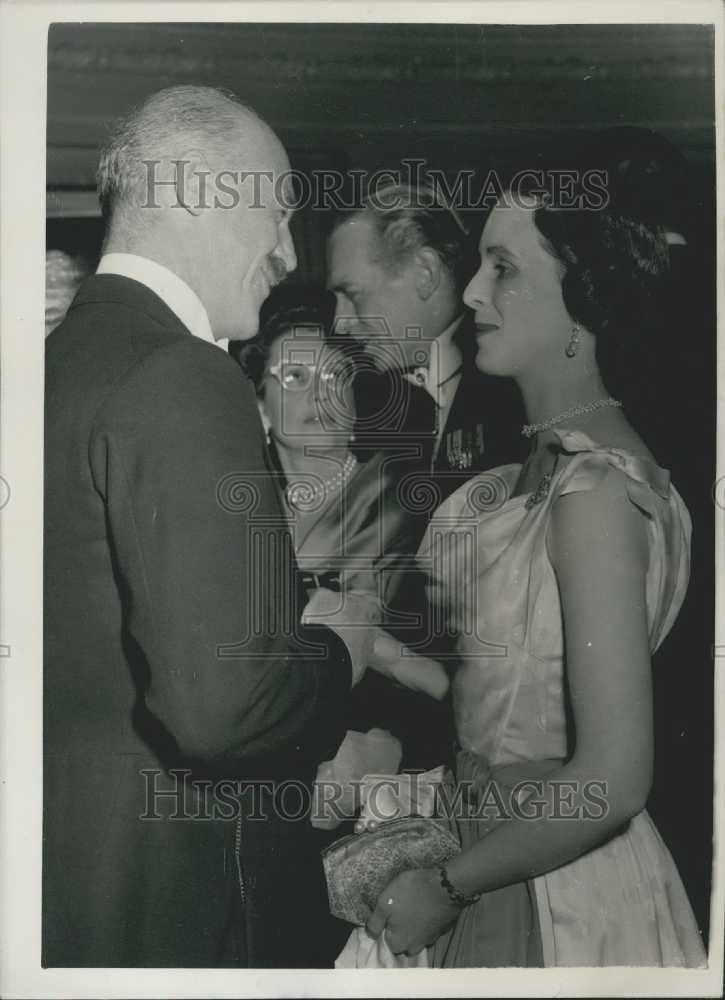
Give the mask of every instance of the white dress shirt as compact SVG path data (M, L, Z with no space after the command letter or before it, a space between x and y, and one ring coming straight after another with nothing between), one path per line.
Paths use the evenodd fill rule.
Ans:
M436 439L433 450L433 460L437 455L444 430L461 377L462 354L453 341L453 337L464 316L460 316L432 342L428 366L414 369L412 373L406 373L405 377L414 384L424 388L432 397L437 407Z
M228 339L215 340L206 309L196 294L185 281L164 266L144 256L134 254L113 252L102 255L96 274L114 274L138 281L157 294L194 336L227 350Z

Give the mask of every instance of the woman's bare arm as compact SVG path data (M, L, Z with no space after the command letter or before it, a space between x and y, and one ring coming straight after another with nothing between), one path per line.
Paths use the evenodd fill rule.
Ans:
M651 671L646 602L647 539L645 518L630 502L618 477L610 475L599 490L562 496L553 509L549 547L559 586L565 635L567 685L575 726L573 753L568 761L543 781L543 800L550 811L555 801L562 802L562 789L576 788L570 795L566 790L566 811L572 812L586 804L584 791L590 781L606 784L606 810L602 818L563 818L513 819L457 857L447 866L451 880L466 893L484 891L531 877L560 866L596 846L644 807L651 783L653 747ZM558 787L555 782L573 783Z

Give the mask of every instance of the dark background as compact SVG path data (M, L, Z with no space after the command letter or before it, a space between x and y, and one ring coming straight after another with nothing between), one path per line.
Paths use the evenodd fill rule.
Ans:
M685 499L694 521L692 581L680 619L654 662L657 734L656 774L650 809L678 864L701 926L708 928L712 829L712 715L714 587L714 525L712 492L715 475L715 157L712 28L705 25L574 25L510 26L395 24L89 24L52 25L48 42L47 246L85 257L91 268L100 250L102 227L93 188L97 153L109 122L156 89L183 82L229 87L273 126L288 150L293 167L300 170L397 168L402 158L418 157L449 174L469 167L484 175L490 165L517 161L525 150L551 148L569 131L627 126L653 128L684 154L688 179L678 195L677 214L686 224L689 248L681 252L654 361L660 384L648 413L657 430L655 451ZM292 281L320 281L324 276L325 213L307 209L295 215L292 228L300 265Z
M706 217L712 220L714 191L713 31L700 25L546 25L542 26L379 24L88 24L51 25L48 46L48 207L51 218L80 216L89 221L71 226L50 223L49 246L97 248L101 237L93 188L98 146L110 121L159 88L184 82L229 87L263 116L280 135L296 170L396 167L404 157L423 157L430 166L451 172L468 168L483 170L495 158L505 160L534 145L550 145L570 129L630 125L654 128L686 154L698 200L707 199ZM322 212L301 212L295 220L299 265L295 281L323 277Z

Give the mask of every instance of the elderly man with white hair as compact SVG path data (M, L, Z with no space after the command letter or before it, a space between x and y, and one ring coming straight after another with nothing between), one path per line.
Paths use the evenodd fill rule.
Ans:
M46 340L46 399L43 962L47 966L313 966L324 963L318 928L328 908L320 860L310 837L309 793L318 763L333 756L344 733L348 691L365 669L367 629L298 624L301 607L292 552L273 477L269 472L254 390L219 343L256 334L260 306L275 283L296 266L284 180L290 165L280 141L261 119L231 96L210 88L184 86L157 92L116 127L101 155L97 179L108 231L98 271L82 285L64 321Z

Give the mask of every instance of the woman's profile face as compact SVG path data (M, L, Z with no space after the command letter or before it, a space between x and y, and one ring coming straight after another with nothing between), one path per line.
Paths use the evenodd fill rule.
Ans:
M534 221L534 201L530 208L514 205L509 198L509 204L497 204L488 218L479 243L480 267L464 291L464 302L474 311L478 349L475 365L483 371L497 375L516 376L535 366L549 364L562 356L571 334L572 322L565 307L562 294L560 265L544 247Z
M318 452L346 445L350 439L355 418L355 408L352 390L353 367L351 361L340 349L325 342L321 328L310 328L301 335L299 331L287 330L271 343L262 386L262 405L269 424L271 435L285 446L303 450L308 444Z

